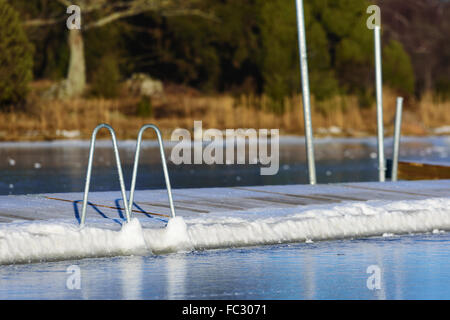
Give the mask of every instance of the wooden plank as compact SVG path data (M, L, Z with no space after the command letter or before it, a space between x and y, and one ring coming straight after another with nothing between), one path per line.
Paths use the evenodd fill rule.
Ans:
M415 162L399 161L398 166L398 179L405 180L429 180L446 179L450 179L450 165L440 164L431 164L427 163Z
M450 163L438 162L414 161L407 161L403 160L398 162L398 180L441 180L450 179ZM387 165L386 178L392 178L392 160L388 158Z
M124 211L124 208L120 207L116 207L99 204L96 204L89 201L88 203L89 203L94 206L102 208L106 208L111 209ZM168 217L171 217L168 215L145 211L134 209L132 209L132 212L135 213L143 213L153 215ZM71 203L75 203L76 201L65 199L50 197L46 196L46 199L59 201Z
M304 185L265 186L187 189L173 189L175 206L177 215L184 216L220 215L225 212L240 214L250 210L253 214L271 209L272 213L281 212L286 208L303 207L313 205L326 205L358 201L381 200L391 201L424 199L439 197L450 197L450 180L435 180L431 181L401 181L394 183L385 183L371 182L317 185L313 186ZM80 215L83 193L68 193L64 194L54 194L11 196L0 196L0 223L7 223L16 220L35 220L66 219L73 220ZM144 222L158 225L166 221L169 216L169 207L167 201L166 190L136 190L135 204L133 211L138 217L142 217ZM123 217L124 213L120 191L110 192L92 192L89 197L89 201L93 205L88 207L88 219L95 219L116 224L118 219Z

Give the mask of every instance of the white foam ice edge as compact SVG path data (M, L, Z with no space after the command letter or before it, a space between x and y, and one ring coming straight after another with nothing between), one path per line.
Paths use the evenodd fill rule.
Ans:
M24 263L28 262L125 255L140 255L194 250L201 249L244 246L290 242L305 242L310 243L314 241L425 232L450 231L450 198L434 198L425 200L352 202L340 204L309 207L298 207L274 211L270 208L265 211L212 214L193 217L177 217L170 220L165 228L143 228L139 220L135 218L118 230L88 226L81 229L73 222L62 221L18 222L0 225L0 264Z

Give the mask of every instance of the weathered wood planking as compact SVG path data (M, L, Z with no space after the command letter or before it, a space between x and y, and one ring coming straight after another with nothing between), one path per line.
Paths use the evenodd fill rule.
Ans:
M418 162L399 161L398 166L398 179L405 180L422 180L445 179L450 179L450 164L434 164Z
M187 189L173 189L173 197L177 215L184 216L199 216L224 212L242 212L244 215L246 210L251 210L253 214L269 209L275 213L285 208L290 208L298 206L327 205L347 202L377 200L416 200L437 197L450 197L450 180L436 180L432 181L405 181L380 183L376 182L315 185L296 185ZM74 221L80 216L83 193L63 193L61 194L48 194L13 196L0 196L0 223L6 223L19 220L24 221L36 220L67 219ZM168 220L170 213L166 190L136 190L133 214L151 222L161 223ZM119 191L111 192L93 192L89 194L88 219L96 218L113 220L124 217L122 199Z

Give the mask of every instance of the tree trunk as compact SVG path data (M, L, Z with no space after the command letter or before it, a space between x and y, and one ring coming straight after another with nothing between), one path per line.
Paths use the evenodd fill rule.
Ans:
M75 29L69 30L69 37L68 41L70 50L70 57L69 68L67 78L67 90L66 94L70 97L78 96L82 94L86 86L86 72L84 50L84 46L82 34L81 30Z

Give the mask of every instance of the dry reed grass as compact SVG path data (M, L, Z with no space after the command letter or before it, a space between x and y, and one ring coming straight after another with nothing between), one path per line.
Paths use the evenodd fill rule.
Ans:
M277 114L269 111L270 101L267 97L250 95L237 97L226 95L203 96L184 93L176 93L153 99L153 116L144 118L136 116L136 109L140 98L126 97L111 100L99 99L77 99L65 101L53 100L47 101L36 99L28 105L27 111L0 113L0 140L6 141L29 140L47 140L67 138L63 131L75 133L72 137L79 139L89 138L92 130L96 125L103 122L108 123L114 127L120 139L135 139L139 128L144 123L155 123L160 127L166 137L177 127L192 129L194 120L203 120L203 128L216 128L220 129L231 128L279 128L281 134L289 134L302 135L304 131L302 105L300 95L284 99L284 114ZM317 102L312 99L313 112L312 117L315 135L367 136L376 134L376 113L374 105L369 108L360 108L357 98L353 96L337 96L326 101ZM419 101L409 100L405 101L402 135L424 135L432 133L433 128L450 125L450 102L435 101L429 94ZM395 114L396 95L385 88L384 95L384 119L386 135L392 134ZM328 110L326 114L313 107L319 104L322 109ZM330 132L329 127L341 128ZM108 133L102 132L103 137Z

